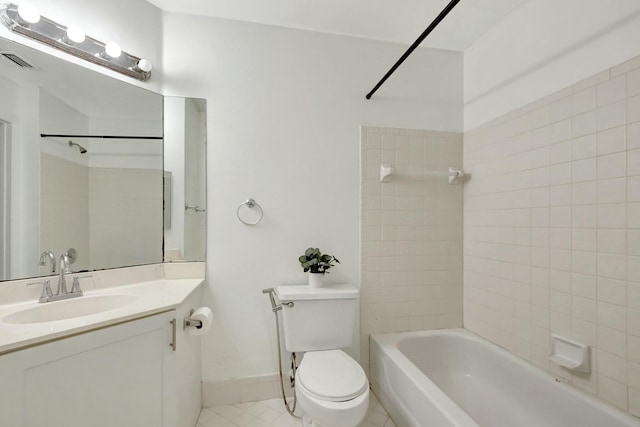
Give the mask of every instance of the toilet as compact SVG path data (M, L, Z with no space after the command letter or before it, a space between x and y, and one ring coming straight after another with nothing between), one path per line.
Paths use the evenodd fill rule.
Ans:
M299 405L304 410L303 427L356 427L366 416L369 400L369 383L361 365L340 349L352 346L354 327L357 313L358 289L351 285L329 285L319 288L313 288L306 286L280 286L275 290L283 306L282 315L284 344L288 352L305 353L295 375L295 392Z

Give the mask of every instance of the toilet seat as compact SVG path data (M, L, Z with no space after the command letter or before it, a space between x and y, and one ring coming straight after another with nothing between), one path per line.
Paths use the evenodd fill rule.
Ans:
M297 381L297 386L304 388L305 392L318 400L333 402L344 402L352 400L361 395L368 389L369 385L364 371L357 362L341 350L329 350L325 351L315 351L306 353L296 373Z

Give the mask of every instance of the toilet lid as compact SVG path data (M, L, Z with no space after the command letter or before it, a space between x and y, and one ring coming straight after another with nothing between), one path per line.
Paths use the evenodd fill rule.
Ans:
M368 387L368 382L365 373L358 363L341 350L330 350L326 351L306 352L297 372L297 381L305 389L319 399L338 402L351 400L363 393Z

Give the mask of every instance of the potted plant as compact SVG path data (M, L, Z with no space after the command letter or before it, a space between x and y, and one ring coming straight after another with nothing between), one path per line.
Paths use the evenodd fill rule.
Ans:
M323 283L324 275L330 268L334 266L334 262L339 264L341 262L332 255L324 254L317 248L308 248L302 256L298 259L304 271L309 273L309 287L322 287Z

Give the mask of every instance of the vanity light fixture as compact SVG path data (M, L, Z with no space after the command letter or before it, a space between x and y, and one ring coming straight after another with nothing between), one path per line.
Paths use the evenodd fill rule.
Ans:
M151 75L152 64L149 60L137 57L122 51L119 45L113 42L104 43L86 35L81 28L72 26L67 27L40 15L37 9L31 5L23 3L19 6L9 3L0 6L0 20L9 30L95 64L99 65L128 76L143 81L147 81Z
M66 29L65 37L64 35L63 41L67 44L73 44L71 43L79 44L84 42L86 38L86 34L85 34L84 30L79 27L71 26Z
M119 45L114 42L107 42L104 48L104 52L107 56L107 57L115 59L116 58L120 57L122 53L122 51Z
M19 6L17 10L18 14L18 19L23 22L24 25L27 26L30 24L34 24L40 21L40 16L39 12L35 6L28 4L23 3Z

